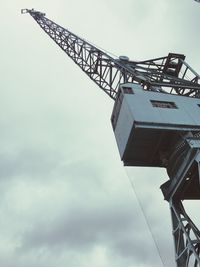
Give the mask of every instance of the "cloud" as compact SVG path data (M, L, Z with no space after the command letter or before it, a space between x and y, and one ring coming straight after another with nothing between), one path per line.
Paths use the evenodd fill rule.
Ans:
M27 251L42 249L63 251L68 251L68 253L86 254L98 247L103 247L110 256L125 259L131 266L131 262L139 262L144 252L144 248L143 244L144 236L143 230L139 227L144 223L138 219L138 214L133 214L131 206L126 203L106 203L103 200L100 207L100 203L92 202L96 204L80 204L69 211L67 207L65 213L60 217L55 220L49 222L47 220L41 224L35 224L33 228L24 234L20 250L24 253ZM151 242L146 241L146 246L145 253L146 261L154 263L156 262L154 257L152 258Z
M137 195L144 213L141 210L124 173L110 124L110 118L113 102L87 78L41 30L30 17L20 15L20 9L24 7L32 8L33 2L24 0L13 3L3 2L1 30L2 34L1 51L1 83L0 102L2 111L0 115L0 187L1 197L0 212L1 216L0 265L6 267L59 267L63 266L78 267L120 267L124 266L131 267L162 267L150 230L152 232L161 254L167 266L173 266L174 260L169 208L159 189L160 184L167 180L166 173L159 171L134 168L130 175L131 180L134 176ZM164 55L170 51L184 52L199 69L198 52L198 29L199 11L195 2L186 0L132 1L121 2L112 0L100 2L89 0L80 3L68 1L49 2L36 0L33 7L44 12L51 18L63 25L69 26L71 30L117 54L126 54L135 59L146 59Z
M16 151L18 152L11 154L13 153L1 154L0 157L0 181L4 181L14 177L25 176L28 178L37 178L37 176L42 177L49 177L49 176L53 170L54 172L56 167L59 163L59 155L54 153L53 151L43 151L26 150L22 151Z

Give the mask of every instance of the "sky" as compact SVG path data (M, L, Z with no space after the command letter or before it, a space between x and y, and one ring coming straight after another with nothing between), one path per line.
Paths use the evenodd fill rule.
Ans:
M167 202L163 200L159 186L168 179L165 170L152 168L124 167L119 155L110 120L114 102L90 80L53 42L38 26L30 16L20 14L21 8L33 8L46 13L47 17L106 50L118 56L125 55L134 60L150 59L166 55L170 52L182 53L186 55L186 60L196 71L200 73L199 34L200 3L190 0L101 0L69 1L9 0L0 2L1 28L1 62L0 67L1 79L0 102L1 106L0 121L0 193L1 197L0 208L0 267L61 267L65 266L76 267L147 267L175 266L170 213ZM197 205L189 208L198 224Z

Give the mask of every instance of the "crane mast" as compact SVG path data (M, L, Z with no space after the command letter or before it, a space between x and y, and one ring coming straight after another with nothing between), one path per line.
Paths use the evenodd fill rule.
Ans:
M92 80L108 95L115 101L111 121L115 135L121 158L125 166L145 166L166 168L169 178L161 187L165 200L169 201L171 211L176 263L178 267L200 266L200 232L186 212L183 205L183 200L190 199L200 199L200 86L199 82L200 76L186 63L184 54L170 53L164 57L140 61L131 61L125 55L115 59L109 54L47 18L44 13L30 9L22 9L22 13L29 13L39 25L53 40L82 70Z

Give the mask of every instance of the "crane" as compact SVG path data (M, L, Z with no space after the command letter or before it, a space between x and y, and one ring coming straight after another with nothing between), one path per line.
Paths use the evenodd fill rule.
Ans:
M115 58L106 52L47 18L45 13L31 9L22 9L21 14L28 13L48 35L82 70L92 80L114 101L114 105L111 120L121 159L125 166L157 167L166 168L169 178L170 179L160 186L164 197L169 203L172 220L173 235L175 250L175 259L177 267L200 266L200 231L185 211L183 201L187 199L200 199L200 84L200 76L186 63L184 54L170 53L166 56L153 59L138 61L131 61L126 55Z

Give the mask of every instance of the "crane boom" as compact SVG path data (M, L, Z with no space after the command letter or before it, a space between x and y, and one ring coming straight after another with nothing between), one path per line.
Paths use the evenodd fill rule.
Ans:
M142 61L129 61L127 57L114 58L104 51L100 49L66 29L47 18L44 13L30 9L22 9L21 13L29 13L38 24L71 59L108 95L115 100L118 90L120 84L129 82L141 84L145 90L150 90L194 97L200 97L200 86L199 82L200 76L184 61L185 56L181 54L169 53L169 56Z

